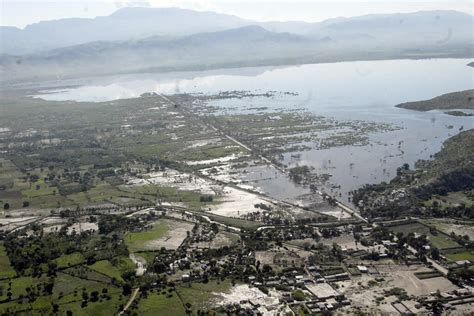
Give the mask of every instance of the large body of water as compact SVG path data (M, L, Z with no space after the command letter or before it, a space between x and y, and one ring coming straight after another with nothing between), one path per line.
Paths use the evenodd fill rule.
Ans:
M474 88L474 68L467 66L471 59L432 59L428 60L399 60L348 62L295 66L280 68L250 68L192 73L144 74L99 78L69 83L83 85L78 87L48 92L38 97L53 100L106 101L115 99L136 97L145 92L157 91L165 94L182 93L197 93L214 94L221 91L242 90L253 92L281 91L296 92L297 96L285 95L273 98L249 98L220 100L212 103L230 112L250 107L263 106L273 109L282 108L288 109L303 108L317 114L343 120L361 120L390 123L399 126L400 130L370 135L371 144L366 146L350 146L319 150L304 151L298 160L285 155L285 160L289 165L304 164L314 166L318 172L333 174L331 183L341 185L341 189L334 189L333 193L340 194L346 200L348 191L367 183L376 183L393 179L397 168L406 162L413 166L417 159L429 159L431 155L439 151L444 140L464 129L474 128L474 119L470 117L456 117L447 115L440 111L419 112L396 108L395 105L403 102L427 99L446 93ZM275 192L271 181L261 183L263 190Z

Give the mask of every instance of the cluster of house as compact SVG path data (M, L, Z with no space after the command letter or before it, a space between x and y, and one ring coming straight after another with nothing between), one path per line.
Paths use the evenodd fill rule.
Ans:
M343 273L322 277L320 273L322 271L316 266L309 266L306 271L302 268L287 269L279 276L269 276L260 280L254 276L248 276L247 281L252 285L258 287L264 286L270 288L275 288L279 289L281 295L280 302L288 304L292 310L296 311L298 308L302 308L310 313L317 313L335 310L340 307L350 305L350 301L343 295L338 292L329 282L350 279L349 274ZM302 289L307 295L305 301L300 301L292 295L294 289Z
M446 310L454 309L453 308L458 305L469 304L474 303L474 292L472 288L461 288L448 292L444 292L440 293L432 292L425 301L425 306L431 306L435 302L440 300L443 304L443 308Z

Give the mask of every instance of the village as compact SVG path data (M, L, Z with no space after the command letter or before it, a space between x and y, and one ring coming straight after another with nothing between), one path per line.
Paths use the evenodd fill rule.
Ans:
M462 313L470 311L474 303L473 282L473 227L467 220L449 224L430 218L407 216L400 218L365 218L350 201L342 201L339 187L330 182L330 174L319 174L306 165L288 166L277 158L312 140L316 145L335 146L366 142L368 130L397 128L361 122L337 122L299 112L287 112L218 116L203 96L146 94L136 99L112 102L103 114L104 123L89 135L103 157L98 161L87 155L75 156L75 150L68 149L56 159L58 145L73 143L70 131L54 127L56 135L38 128L33 118L26 129L5 128L1 146L14 154L0 157L3 215L0 219L1 242L0 253L0 308L2 313L59 312L66 314L97 314L109 310L126 315L158 314L171 315L235 314L254 315L385 314ZM319 131L334 128L336 134L319 143ZM353 130L350 137L340 138L340 125ZM43 147L41 155L24 155L28 150ZM233 95L224 94L212 98L225 99ZM87 115L96 115L92 110L81 110ZM274 136L263 144L261 138ZM45 137L54 141L38 141Z

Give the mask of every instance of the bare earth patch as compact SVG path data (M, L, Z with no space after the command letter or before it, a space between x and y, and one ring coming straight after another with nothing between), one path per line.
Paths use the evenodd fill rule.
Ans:
M167 220L168 224L170 228L165 235L159 238L149 241L144 244L144 248L148 250L158 250L163 247L169 249L176 250L180 246L187 236L187 231L191 231L194 225L190 223L178 221L173 221Z
M261 209L256 208L255 205L262 203L266 205L271 205L268 201L255 194L240 190L230 187L224 187L222 192L222 196L218 199L219 203L215 205L211 206L210 212L214 214L223 216L232 217L239 217L249 213L261 211Z

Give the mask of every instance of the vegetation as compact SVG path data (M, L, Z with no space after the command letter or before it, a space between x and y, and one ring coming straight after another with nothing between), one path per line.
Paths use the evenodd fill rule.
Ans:
M162 221L164 220L159 220L151 225L150 227L142 231L136 232L129 232L124 235L124 240L128 248L131 252L134 252L142 250L147 250L148 248L146 246L147 242L154 240L163 236L167 233L170 228L168 222Z
M372 217L386 217L395 218L407 214L423 216L462 218L474 218L472 191L474 187L474 164L474 129L463 132L447 140L442 150L430 161L418 161L416 170L410 170L405 166L399 169L395 178L390 182L366 186L353 192L353 201L365 216ZM446 202L455 194L457 203L438 202L438 198Z

